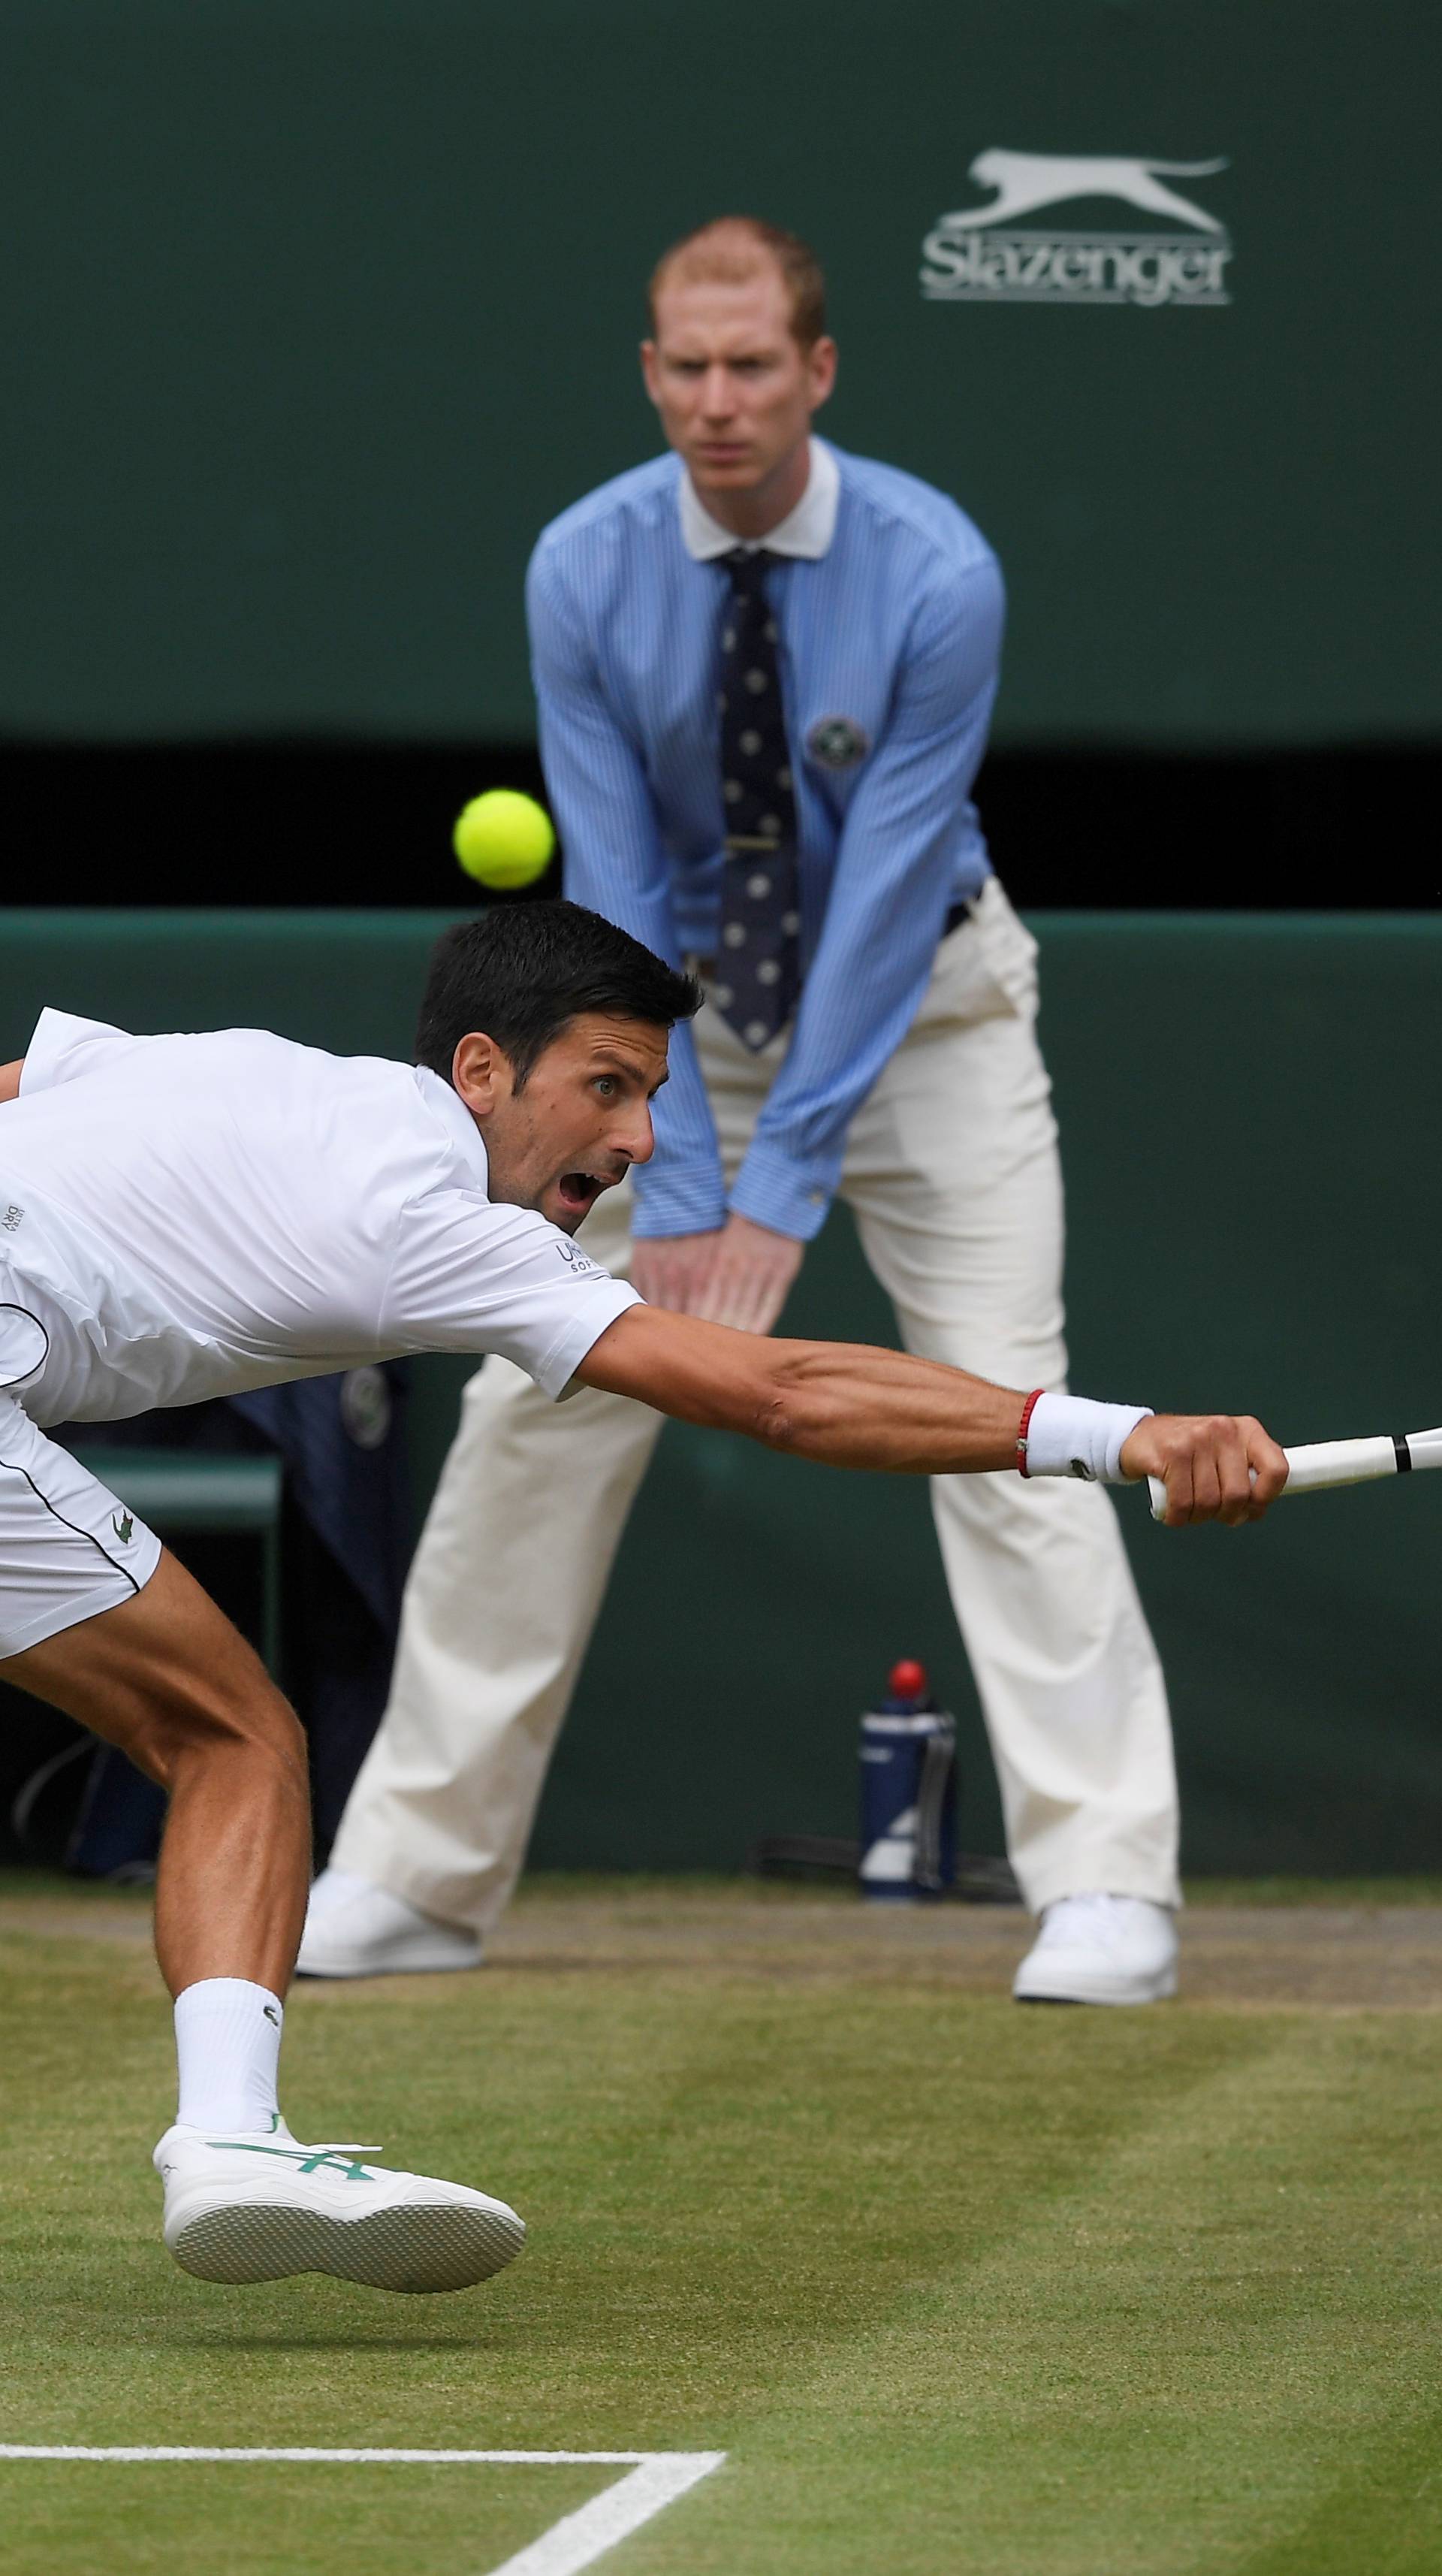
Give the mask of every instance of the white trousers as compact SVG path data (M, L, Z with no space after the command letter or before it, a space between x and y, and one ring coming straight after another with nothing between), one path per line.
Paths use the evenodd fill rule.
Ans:
M516 1883L543 1783L631 1505L662 1424L650 1407L583 1388L555 1407L512 1365L492 1357L472 1381L408 1582L390 1702L343 1819L331 1863L391 1889L437 1917L484 1930L496 1921ZM1035 1037L1035 945L993 880L969 921L945 939L918 1019L851 1125L842 1186L872 1270L891 1297L906 1347L1020 1389L1064 1383L1061 1178L1049 1083ZM1176 1789L1165 1687L1108 1495L1094 1486L993 1474L932 1480L933 1507L951 1598L975 1676L1001 1788L1009 1851L1031 1909L1087 1889L1178 1902ZM712 1008L695 1026L728 1173L737 1167L785 1042L752 1057ZM585 1227L586 1249L617 1273L630 1261L628 1191L601 1200Z

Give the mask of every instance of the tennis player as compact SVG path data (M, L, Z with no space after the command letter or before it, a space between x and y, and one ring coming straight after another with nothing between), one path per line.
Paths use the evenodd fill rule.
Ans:
M505 908L448 930L434 951L412 1066L325 1054L257 1031L143 1037L46 1009L25 1057L0 1073L0 1673L118 1745L170 1794L156 1899L156 1952L175 2003L178 2115L157 2146L167 2246L187 2271L233 2283L317 2270L398 2291L463 2288L508 2262L525 2235L515 2211L473 2188L375 2166L367 2150L300 2145L281 2119L276 2085L284 2006L306 1904L310 1848L304 1740L296 1718L245 1641L125 1503L46 1436L47 1425L124 1417L409 1352L502 1353L556 1400L579 1382L834 1465L938 1474L981 1471L1166 1479L1171 1521L1256 1519L1286 1480L1284 1455L1252 1419L1156 1417L1138 1408L1004 1390L936 1362L869 1348L770 1339L647 1306L571 1241L589 1207L652 1152L651 1102L666 1077L668 1031L698 1009L699 989L619 928L570 903Z

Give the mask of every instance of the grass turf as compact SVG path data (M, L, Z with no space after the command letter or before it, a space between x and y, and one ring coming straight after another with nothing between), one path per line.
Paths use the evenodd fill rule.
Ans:
M1437 2328L1442 2231L1436 2209L1442 1890L1413 1885L1386 1915L1329 1887L1320 1906L1199 1907L1182 2004L1138 2013L1018 2011L1004 1979L1026 1936L1016 1915L881 1916L825 1895L698 1885L534 1886L480 1975L298 1990L288 2018L286 2107L298 2133L385 2140L393 2157L512 2197L533 2226L522 2260L476 2294L407 2302L317 2279L233 2292L189 2282L163 2255L148 2149L170 2112L170 2032L138 1900L0 1880L6 2106L0 2220L6 2327L4 2441L727 2450L728 2466L616 2552L617 2576L875 2576L1422 2576L1442 2565ZM606 2480L596 2470L173 2468L0 2463L6 2576L220 2564L242 2576L481 2576Z

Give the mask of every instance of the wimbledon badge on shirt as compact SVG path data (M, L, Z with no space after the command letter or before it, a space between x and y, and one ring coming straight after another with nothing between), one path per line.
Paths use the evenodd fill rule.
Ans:
M869 739L864 729L847 717L835 716L821 719L811 727L806 739L808 757L818 766L837 771L855 767L865 758L870 748Z

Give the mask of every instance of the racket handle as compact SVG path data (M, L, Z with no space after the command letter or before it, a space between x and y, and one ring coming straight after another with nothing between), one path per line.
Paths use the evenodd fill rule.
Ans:
M1337 1487L1388 1477L1406 1469L1442 1466L1442 1433L1432 1431L1401 1436L1383 1435L1309 1444L1287 1449L1289 1475L1284 1495ZM1150 1476L1148 1482L1153 1518L1165 1518L1166 1494L1162 1480Z

